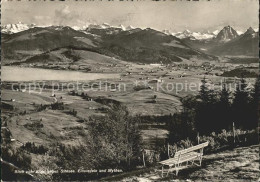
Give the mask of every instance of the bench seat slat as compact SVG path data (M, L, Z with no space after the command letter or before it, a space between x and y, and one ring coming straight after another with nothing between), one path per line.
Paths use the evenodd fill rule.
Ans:
M193 146L189 148L182 150L176 152L175 155L178 155L191 152L192 151L198 150L203 148L207 146L208 146L209 142L206 142L195 146Z
M189 152L191 153L187 153L182 155L181 156L179 160L179 163L181 163L181 161L189 159L192 160L194 156L195 158L197 157L201 154L197 152ZM178 162L178 157L173 157L175 158L172 158L159 162L160 164L167 165L171 166Z

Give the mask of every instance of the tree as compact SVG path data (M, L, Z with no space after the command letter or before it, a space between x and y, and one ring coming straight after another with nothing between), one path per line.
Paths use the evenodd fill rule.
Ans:
M223 129L227 129L231 127L232 123L231 114L231 108L230 97L230 93L228 89L226 84L224 84L221 91L220 91L219 95L219 99L217 103L216 111L214 111L218 114L216 116L218 120L218 121L216 124L216 129L219 131Z
M252 89L250 93L249 108L250 108L249 111L251 111L251 112L248 119L249 119L249 122L247 124L248 128L251 129L256 128L258 124L259 112L259 101L260 91L259 87L260 85L259 81L260 82L259 78L257 78L253 89Z
M171 121L168 122L168 126L169 130L168 139L170 144L173 144L183 139L185 139L188 137L194 137L195 131L195 110L197 106L197 104L196 97L192 96L187 96L181 100L183 108L182 112L180 113L175 113L172 117Z
M215 126L218 121L217 122L217 117L215 117L217 113L214 111L216 111L217 95L214 90L210 90L207 85L207 83L205 77L201 80L202 84L200 88L200 91L198 97L201 101L198 101L197 106L195 112L195 124L197 131L201 133L201 134L205 134L210 133L210 132L215 130Z
M202 83L200 87L199 96L199 97L202 101L202 102L206 103L208 101L209 97L209 90L206 84L207 84L205 76L201 81Z
M242 77L238 83L236 87L236 91L235 92L233 101L232 106L232 114L233 122L235 122L235 124L242 128L247 128L248 120L250 117L249 98L249 93L247 89L247 84L244 78Z
M125 106L118 105L112 105L112 106L105 118L96 118L91 120L89 127L89 135L90 133L89 141L89 145L92 151L93 157L94 162L96 167L102 166L103 167L119 167L130 166L132 160L136 159L141 152L141 138L140 131L138 127L138 120L129 115L129 113Z

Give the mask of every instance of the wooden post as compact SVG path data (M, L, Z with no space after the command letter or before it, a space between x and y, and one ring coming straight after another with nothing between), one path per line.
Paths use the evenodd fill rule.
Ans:
M167 146L168 158L170 158L169 143L168 142Z
M233 128L232 126L233 130L233 136L234 140L233 141L235 145L235 125L233 121Z
M145 160L144 149L142 153L143 153L143 166L146 167Z
M197 133L197 137L198 145L200 143L200 139L199 132Z

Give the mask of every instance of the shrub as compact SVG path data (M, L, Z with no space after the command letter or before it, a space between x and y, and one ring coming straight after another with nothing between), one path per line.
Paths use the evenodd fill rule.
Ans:
M57 102L52 104L51 105L51 109L56 110L64 110L64 106L63 102Z
M1 151L2 149L2 156L3 160L4 160L13 164L23 169L30 169L31 165L31 159L30 155L26 154L23 150L19 148L17 149L12 148L10 145L5 145L7 146L2 146Z
M48 150L48 148L47 148L42 145L36 146L34 143L28 142L23 146L21 148L28 151L29 152L36 154L45 154Z

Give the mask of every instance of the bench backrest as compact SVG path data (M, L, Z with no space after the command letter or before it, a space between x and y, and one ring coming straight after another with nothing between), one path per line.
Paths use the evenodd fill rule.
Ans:
M195 146L193 146L189 148L181 150L176 152L174 157L178 157L179 155L191 152L197 150L202 149L207 146L208 146L209 142L206 142Z

